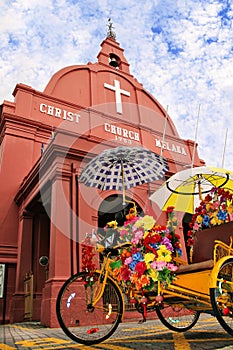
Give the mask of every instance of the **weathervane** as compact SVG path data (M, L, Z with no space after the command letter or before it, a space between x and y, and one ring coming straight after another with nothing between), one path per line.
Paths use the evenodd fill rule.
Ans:
M113 25L111 21L111 18L109 18L108 21L109 22L107 26L108 26L107 37L111 38L115 40L116 38L116 34L113 30L114 26L113 28Z

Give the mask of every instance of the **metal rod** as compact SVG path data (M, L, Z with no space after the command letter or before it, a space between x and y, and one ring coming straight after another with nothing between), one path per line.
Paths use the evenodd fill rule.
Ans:
M123 200L122 205L125 205L126 204L125 199L125 192L124 179L124 175L123 164L121 160L121 166L122 178L122 182L123 196Z
M162 139L162 141L160 155L161 156L162 156L163 150L163 146L165 138L166 129L167 125L168 113L168 104L167 106L165 117L164 126L163 134Z
M192 159L191 168L193 167L194 163L195 154L196 148L197 135L198 129L199 120L200 112L200 106L201 106L199 103L198 113L196 126L195 133L194 146L193 150Z
M224 166L225 158L226 144L227 142L228 128L226 130L225 140L223 153L222 162L222 169Z

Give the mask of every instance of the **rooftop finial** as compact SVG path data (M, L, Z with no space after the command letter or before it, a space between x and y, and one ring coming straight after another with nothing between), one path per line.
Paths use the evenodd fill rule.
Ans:
M114 26L113 28L113 25L111 21L111 18L109 18L108 21L108 26L107 37L111 38L115 40L116 38L116 34L113 30Z

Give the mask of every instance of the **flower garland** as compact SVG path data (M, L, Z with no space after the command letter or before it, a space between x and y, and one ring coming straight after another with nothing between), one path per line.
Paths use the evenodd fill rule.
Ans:
M178 227L178 221L174 213L174 208L173 206L169 206L166 210L167 216L167 228L169 231L169 233L168 238L170 239L173 246L178 256L181 256L182 254L181 246L180 241L180 234L179 236L176 232L176 228Z
M96 266L94 262L95 253L95 249L91 241L91 236L87 234L81 245L81 250L82 258L81 256L82 266L82 271L84 271L92 273L96 268Z
M175 277L174 273L178 267L172 262L176 250L180 256L181 252L179 240L179 236L174 234L177 221L174 216L173 210L170 206L168 213L168 226L156 225L155 219L151 216L146 215L141 218L135 215L132 210L128 213L124 226L118 229L120 236L120 241L125 242L133 242L130 247L121 249L118 258L110 264L114 278L124 285L133 287L139 290L152 290L156 289L157 282L160 281L166 285L171 283ZM172 239L175 244L173 246Z
M216 188L214 187L206 197L202 200L200 204L195 210L195 212L192 217L192 220L190 224L190 230L188 233L189 237L187 243L188 246L193 246L194 239L196 232L209 228L223 224L229 222L233 220L233 196L230 192L225 190L221 188Z

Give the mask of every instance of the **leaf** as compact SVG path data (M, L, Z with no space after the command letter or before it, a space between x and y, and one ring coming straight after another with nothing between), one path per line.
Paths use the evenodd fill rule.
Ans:
M115 261L110 263L110 266L113 271L115 268L120 268L122 265L122 261L121 260L117 260Z

